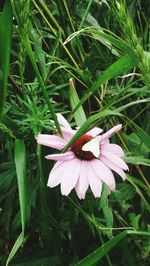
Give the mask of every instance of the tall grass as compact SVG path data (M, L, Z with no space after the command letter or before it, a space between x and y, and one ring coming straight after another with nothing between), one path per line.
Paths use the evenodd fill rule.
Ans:
M0 69L0 156L0 265L24 266L75 265L99 265L120 266L149 265L150 240L149 217L150 207L149 203L150 189L149 179L150 127L150 56L149 19L150 9L143 0L133 1L74 1L12 0L7 2L1 7L0 22L0 54L1 58ZM107 187L103 186L102 197L96 200L88 190L85 200L79 201L74 191L67 197L62 197L58 187L51 189L47 188L47 180L54 163L45 160L45 155L53 152L36 144L36 136L41 132L49 135L53 128L53 119L57 130L61 134L60 126L57 120L56 113L61 113L66 117L73 127L80 126L78 131L62 152L68 149L76 139L90 129L97 126L107 130L117 123L123 123L122 131L113 137L113 142L120 144L125 151L125 159L130 169L125 182L121 181L116 174L117 189L111 193Z

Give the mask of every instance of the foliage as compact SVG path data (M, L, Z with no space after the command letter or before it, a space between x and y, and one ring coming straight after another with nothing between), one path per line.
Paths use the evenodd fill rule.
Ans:
M0 97L0 193L0 264L16 266L77 265L130 265L149 266L150 238L149 217L150 207L149 203L150 189L149 179L150 129L150 53L149 22L150 8L145 1L115 0L111 1L103 0L75 1L63 0L59 1L37 0L10 0L1 5L0 24ZM84 201L79 201L73 191L69 197L62 197L58 188L49 189L46 185L49 173L53 164L45 160L44 156L52 152L36 144L36 137L39 132L48 133L53 129L53 120L58 131L61 135L59 124L55 113L63 113L73 126L80 125L80 129L65 149L69 147L75 139L94 126L99 126L105 130L118 123L123 123L123 129L113 141L120 144L125 151L125 159L131 168L124 183L116 175L117 189L112 194L104 185L101 199L94 199L89 191Z

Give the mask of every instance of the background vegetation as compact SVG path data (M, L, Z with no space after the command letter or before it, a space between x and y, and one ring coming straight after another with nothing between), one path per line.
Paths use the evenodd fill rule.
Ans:
M96 0L62 0L58 1L42 0L7 0L1 2L0 30L0 196L0 265L25 266L74 265L145 266L149 266L150 238L149 215L150 210L149 199L150 189L149 180L150 124L150 31L150 8L149 1L139 0L118 1ZM123 182L116 176L117 188L112 194L104 185L101 199L94 199L89 190L84 201L79 201L73 191L69 197L62 197L59 188L49 189L46 185L49 173L54 163L45 160L44 155L53 152L36 144L35 136L40 132L49 134L52 130L51 118L55 121L58 131L59 127L56 117L58 111L67 117L73 126L77 123L81 123L78 118L84 111L87 119L86 127L100 126L105 130L118 123L123 123L123 130L112 139L123 147L126 155L125 160L129 164L130 170L127 176L127 181ZM75 90L80 98L77 99Z

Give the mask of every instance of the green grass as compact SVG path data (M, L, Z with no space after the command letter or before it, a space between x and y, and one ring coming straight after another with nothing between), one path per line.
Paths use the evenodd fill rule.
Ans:
M0 265L25 266L59 266L74 265L145 266L149 266L150 240L150 228L149 223L150 201L149 167L150 141L150 41L149 22L150 8L147 2L143 0L133 1L128 0L108 1L75 1L63 0L59 1L37 0L11 0L0 6L0 108L0 235ZM84 201L80 201L73 190L68 198L61 196L59 187L51 189L47 187L47 180L54 163L45 159L45 155L54 152L36 144L36 136L41 132L49 135L53 129L53 119L58 132L61 134L60 126L57 120L56 113L61 113L66 117L73 127L80 126L78 131L62 152L68 149L76 139L90 129L96 126L101 127L105 131L119 123L124 124L122 129L111 141L118 144L125 150L125 159L130 168L125 183L115 174L117 186L115 191L111 193L107 187L103 186L101 199L95 199L89 189Z

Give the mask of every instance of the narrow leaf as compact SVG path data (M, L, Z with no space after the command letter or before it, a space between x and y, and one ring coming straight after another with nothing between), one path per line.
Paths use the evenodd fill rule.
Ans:
M80 102L73 111L72 114L73 115L82 104L98 89L99 89L101 85L105 83L107 81L119 75L128 71L137 65L138 62L136 57L130 54L126 55L125 55L118 59L118 60L108 67L108 68L102 75L101 74L97 80L90 89L87 90L87 91L81 99Z
M17 251L23 242L24 240L25 223L26 219L26 207L25 188L25 183L26 177L25 179L26 171L26 154L24 142L18 139L15 142L15 162L17 178L19 195L20 211L21 215L21 219L22 231L15 243L11 251L7 260L6 266L7 266L12 259L15 255Z
M88 36L98 40L105 45L109 47L111 47L112 50L114 46L123 52L130 53L130 54L134 52L132 48L123 40L119 38L111 32L105 33L104 30L106 29L102 29L102 28L98 26L90 27L92 26L81 29L80 30L73 33L66 39L64 43L65 45L69 42L74 38L79 36L80 35L88 35Z
M150 237L150 233L148 232L134 231L128 230L130 231L126 231L122 232L116 236L112 239L108 241L100 247L76 264L76 266L91 266L95 263L96 263L102 259L107 253L123 239L127 236L130 235L134 235L145 236Z
M77 93L75 88L74 81L72 78L69 80L70 90L70 100L71 108L73 109L78 105L80 101ZM86 117L82 106L80 106L76 113L74 115L75 120L77 125L80 126L86 121Z
M142 156L127 156L129 157L124 157L125 161L128 163L136 165L141 165L150 166L150 159L145 158Z
M103 190L100 202L100 208L102 209L106 223L106 226L109 228L113 228L113 215L111 206L109 204L109 197L108 199L110 192L109 188L105 185L103 185ZM112 229L108 229L110 230L107 230L107 234L109 238L112 238Z
M24 240L24 232L22 231L15 243L11 251L7 260L6 265L7 266L9 265L9 263L15 255L18 250L22 244Z
M22 228L24 232L25 226L26 208L25 189L26 191L25 183L26 177L25 179L26 171L26 154L24 142L18 139L15 142L15 161L17 177L18 184L19 198L20 205L21 217Z
M134 129L135 129L136 133L143 142L147 147L148 148L150 149L150 136L140 127L135 123L132 121L131 122Z
M11 44L12 26L12 13L11 4L9 0L7 0L4 7L3 11L0 17L0 119L2 118L5 100L5 98L7 94L7 85L9 69L10 51Z
M7 128L9 128L7 129L11 131L9 132L12 132L13 135L16 136L18 132L19 128L19 127L10 117L5 114L4 113L2 120L1 121L3 125Z

